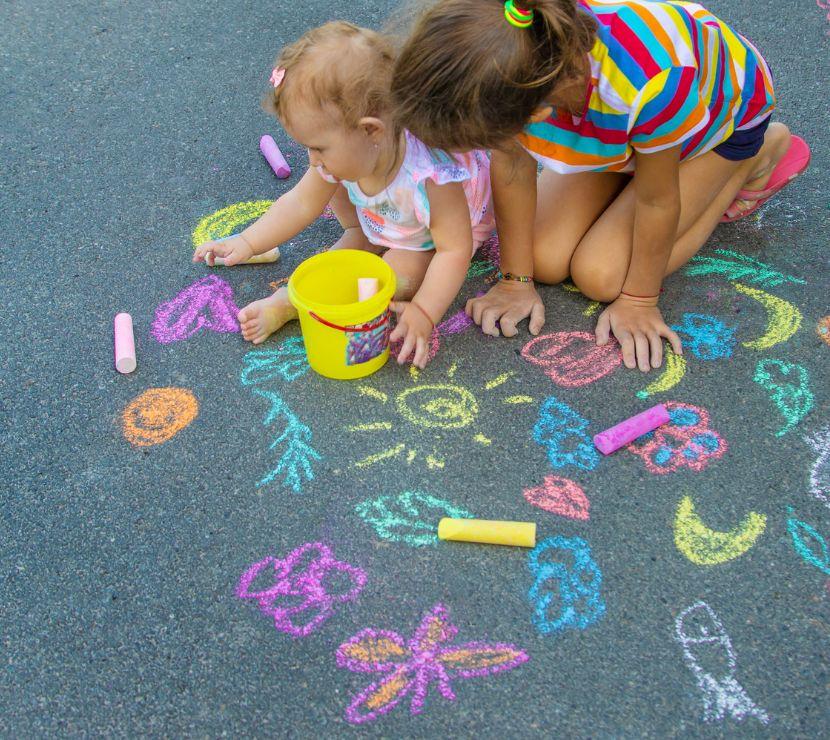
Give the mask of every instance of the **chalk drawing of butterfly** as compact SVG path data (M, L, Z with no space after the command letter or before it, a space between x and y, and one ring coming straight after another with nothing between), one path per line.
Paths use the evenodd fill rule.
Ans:
M370 722L391 710L411 694L410 710L412 715L420 714L432 683L446 700L455 701L456 697L451 684L452 680L487 676L498 672L511 670L530 659L524 651L511 645L500 643L471 642L458 644L452 643L459 630L449 621L449 609L437 603L423 618L413 636L408 642L400 635L392 631L369 628L361 631L339 647L336 656L338 666L359 673L380 673L385 675L355 696L345 712L346 720L354 724Z

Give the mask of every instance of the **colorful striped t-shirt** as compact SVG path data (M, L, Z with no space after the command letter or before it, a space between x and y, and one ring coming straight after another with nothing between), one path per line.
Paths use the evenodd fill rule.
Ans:
M633 171L635 152L650 153L681 145L681 160L699 156L724 142L735 130L752 128L769 116L775 105L771 71L757 50L746 40L697 3L659 0L579 0L578 7L596 19L596 41L590 54L591 80L582 115L556 109L546 121L528 125L519 137L520 143L544 166L560 173L592 171Z

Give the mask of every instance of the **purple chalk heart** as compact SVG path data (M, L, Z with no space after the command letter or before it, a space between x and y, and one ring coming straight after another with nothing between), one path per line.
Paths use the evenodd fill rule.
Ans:
M152 336L160 343L167 344L187 339L203 329L221 333L230 333L239 332L239 327L236 317L239 310L233 299L232 287L221 278L210 275L194 283L171 300L163 303L157 308L151 331Z

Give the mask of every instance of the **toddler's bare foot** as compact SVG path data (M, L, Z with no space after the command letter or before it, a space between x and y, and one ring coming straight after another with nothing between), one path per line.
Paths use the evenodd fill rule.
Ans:
M242 309L238 314L238 318L242 331L243 338L257 345L261 343L290 320L297 319L298 315L296 310L288 299L286 289L282 288L269 297L252 302Z

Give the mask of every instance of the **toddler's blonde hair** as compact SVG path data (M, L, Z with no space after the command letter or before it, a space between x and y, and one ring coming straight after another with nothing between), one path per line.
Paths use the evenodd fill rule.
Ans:
M344 21L333 21L309 31L295 42L285 47L276 60L275 67L285 69L284 79L278 87L268 92L263 102L263 108L280 119L284 124L291 121L291 112L299 101L320 108L333 107L340 113L345 127L356 128L363 117L380 117L389 112L391 79L395 56L391 42L381 34Z

